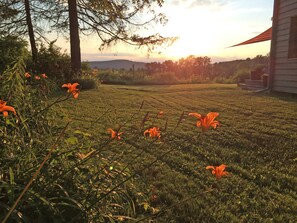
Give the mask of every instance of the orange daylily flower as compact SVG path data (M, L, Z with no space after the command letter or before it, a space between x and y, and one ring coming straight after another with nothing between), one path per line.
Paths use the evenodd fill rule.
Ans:
M207 166L206 169L210 169L212 170L212 174L215 175L215 176L217 180L222 179L220 178L229 174L226 170L225 172L225 169L227 166L223 164L219 165L221 166Z
M144 131L144 135L145 137L148 133L151 138L155 138L155 137L159 138L161 137L160 133L160 129L156 127L155 127L148 129Z
M117 138L115 139L120 140L121 136L123 133L124 132L117 132L110 128L108 129L107 129L111 134L111 139Z
M165 114L163 113L165 112L161 111L157 114L157 117L162 116Z
M47 78L47 75L44 73L40 75L44 78Z
M30 73L26 72L25 74L25 78L30 78L31 77Z
M64 87L68 88L67 92L72 94L75 99L78 98L79 90L78 88L77 90L77 86L80 84L76 83L72 83L74 84L68 83L67 84L63 84L62 87Z
M208 128L212 126L214 128L216 128L220 126L219 122L213 120L220 114L216 112L211 112L206 115L207 116L196 113L189 113L190 116L193 116L197 118L198 119L197 124L196 122L197 127L201 127L203 132L207 130L208 130Z
M10 106L5 105L8 103L2 100L0 100L0 112L2 112L4 117L7 117L8 115L8 111L10 111L14 113L16 116L16 112L14 108Z
M38 76L35 76L36 81L37 80L38 80L42 79Z

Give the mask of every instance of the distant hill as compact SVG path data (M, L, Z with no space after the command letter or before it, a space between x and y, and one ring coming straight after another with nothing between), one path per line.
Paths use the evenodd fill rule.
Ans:
M129 70L133 68L133 64L135 70L142 69L144 69L146 63L142 62L136 62L128 60L113 60L109 61L90 61L88 62L93 70L93 68L106 69L122 69Z

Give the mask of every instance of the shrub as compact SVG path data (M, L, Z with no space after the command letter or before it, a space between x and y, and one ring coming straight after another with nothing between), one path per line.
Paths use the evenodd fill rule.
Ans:
M230 77L230 78L233 83L238 83L236 82L242 83L246 80L244 79L249 79L250 77L250 70L247 68L242 68L244 69L237 70L234 75Z
M100 81L96 78L90 77L86 76L88 77L76 78L75 78L71 81L74 82L79 83L79 88L82 90L86 90L97 89L100 84Z
M51 42L47 48L43 45L41 45L38 54L38 63L33 65L32 61L28 61L27 64L28 64L27 69L28 71L39 74L43 73L47 74L49 78L60 84L59 82L72 75L71 74L71 66L70 59L69 55L65 53L61 53L61 48L58 47L53 44L56 42Z
M108 83L113 82L120 81L119 78L119 73L117 71L109 70L100 70L98 76L99 79L104 83Z
M173 84L178 82L178 81L174 73L170 72L162 72L164 73L159 73L155 74L152 76L152 80L154 84Z
M13 66L19 56L25 52L26 56L30 55L26 48L27 44L25 41L14 36L7 36L5 37L0 37L0 76L6 68L6 66Z

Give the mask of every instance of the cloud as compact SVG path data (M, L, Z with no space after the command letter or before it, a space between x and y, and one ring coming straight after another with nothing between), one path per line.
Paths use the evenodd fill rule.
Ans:
M189 7L191 8L203 5L210 5L212 3L211 0L196 0L192 1Z
M206 6L223 6L230 3L230 2L234 2L236 0L172 0L169 2L168 0L167 4L172 6L175 7L181 7L187 9L192 9L197 7Z
M129 58L137 56L135 55L137 54L127 53L82 53L82 56L83 60L91 60L89 61L98 60L106 60L124 58Z
M175 6L185 6L185 5L189 7L195 7L201 5L207 5L211 3L211 0L174 0L169 3Z
M192 0L191 2L190 0L189 9L190 8L198 7L201 6L212 5L223 6L227 4L228 4L234 0ZM183 1L185 2L189 2L189 1Z
M179 6L181 1L182 0L173 0L171 3L172 5Z

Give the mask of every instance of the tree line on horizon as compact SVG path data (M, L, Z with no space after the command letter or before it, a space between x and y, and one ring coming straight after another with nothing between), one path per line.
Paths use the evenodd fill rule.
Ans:
M229 78L238 79L238 81L243 81L243 79L247 79L251 70L260 70L264 73L268 72L269 55L261 56L263 55L258 55L253 58L248 58L239 60L235 60L223 62L218 62L212 63L210 57L205 56L201 56L195 57L193 54L185 58L182 58L176 61L168 60L163 61L165 62L155 62L147 63L145 66L146 71L151 75L156 73L165 72L172 72L177 76L184 79L188 79L192 77L198 77L202 80L212 80L216 78L227 79Z
M222 83L236 83L243 82L247 79L250 79L250 75L253 70L263 76L268 71L269 55L261 56L263 55L257 55L256 57L230 61L212 63L210 58L206 56L201 56L195 57L193 54L185 58L181 58L177 61L169 60L162 62L155 62L145 63L143 68L134 69L133 65L130 69L105 68L95 67L93 71L97 72L99 79L103 81L103 83L110 84L168 84L191 83L207 83L211 82Z

